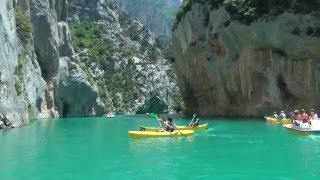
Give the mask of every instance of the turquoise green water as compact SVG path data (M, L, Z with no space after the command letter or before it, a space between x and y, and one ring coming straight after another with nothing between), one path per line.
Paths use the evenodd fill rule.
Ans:
M320 136L301 137L290 133L279 125L268 125L262 120L228 120L216 119L212 121L202 120L202 122L208 122L210 127L206 132L198 132L195 136L191 137L152 139L130 139L126 131L138 129L139 125L145 125L154 126L158 124L154 120L146 117L121 116L114 119L91 118L38 121L26 127L5 131L0 131L0 179L144 179L273 179L320 179ZM176 124L184 125L188 123L189 119L177 119Z

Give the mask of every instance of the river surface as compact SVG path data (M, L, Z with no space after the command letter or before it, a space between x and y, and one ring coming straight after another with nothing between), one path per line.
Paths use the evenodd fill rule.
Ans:
M26 127L4 131L0 131L0 176L2 180L11 179L113 179L119 180L134 179L242 179L277 179L281 180L290 179L320 179L320 136L300 136L291 133L280 125L268 124L262 119L202 119L201 123L209 123L209 129L204 132L198 132L193 136L176 138L134 139L128 137L128 130L139 130L139 125L157 126L157 121L146 116L118 116L114 118L89 118L46 120L37 121ZM190 119L175 118L176 125L187 125Z

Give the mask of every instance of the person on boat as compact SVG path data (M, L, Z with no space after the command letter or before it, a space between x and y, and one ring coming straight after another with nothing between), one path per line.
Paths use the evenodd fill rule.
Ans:
M275 111L272 117L273 118L277 119L278 117L278 115Z
M173 131L178 129L176 125L173 123L173 119L170 117L168 117L166 123L165 121L165 125L164 130L169 132L173 132Z
M291 120L293 120L294 114L294 112L290 112L290 116Z
M309 121L314 120L318 120L318 116L313 108L312 110L311 108L310 112Z
M196 115L198 114L194 114L191 122L188 126L190 126L195 127L199 125L200 120L198 116Z
M286 117L285 113L283 112L285 111L281 111L279 117L278 115L278 119L285 119Z
M304 123L308 123L308 119L309 119L308 115L306 114L304 109L301 109L300 112L300 116L299 116L301 121Z
M298 110L294 110L292 118L292 120L295 125L295 126L299 126L300 122L300 118L299 111Z

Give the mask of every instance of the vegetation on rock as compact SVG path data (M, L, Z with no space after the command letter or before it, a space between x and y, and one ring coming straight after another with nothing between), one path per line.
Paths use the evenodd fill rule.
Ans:
M16 67L15 66L15 71L14 73L16 76L15 88L18 95L21 95L23 92L22 75L23 77L23 58L20 57L18 60L18 63Z
M184 2L180 9L176 14L176 18L175 23L173 27L173 31L177 25L185 15L189 11L190 11L193 4L200 3L198 4L211 3L211 9L214 9L223 6L228 12L233 20L237 20L245 24L249 24L264 15L280 15L286 11L298 14L298 13L305 14L311 13L311 12L320 10L320 1L316 0L298 0L294 1L290 0L280 0L282 1L274 0L259 1L257 0L184 0Z
M23 45L25 45L31 40L32 36L32 32L33 30L32 25L30 20L26 15L21 9L22 8L17 7L15 10L16 26L16 28L18 36L21 41Z
M79 24L72 24L70 29L73 40L74 49L78 53L81 62L88 73L98 85L99 96L106 106L106 111L114 111L121 114L129 111L134 112L138 102L143 101L146 96L146 91L148 91L146 84L149 84L150 75L159 59L170 57L169 48L163 40L153 38L147 29L143 27L142 28L120 16L120 23L123 27L123 34L130 40L122 41L111 39L107 33L110 27L103 23L91 22L83 22ZM137 43L138 46L132 46ZM163 48L163 52L159 51ZM175 78L173 74L171 78Z

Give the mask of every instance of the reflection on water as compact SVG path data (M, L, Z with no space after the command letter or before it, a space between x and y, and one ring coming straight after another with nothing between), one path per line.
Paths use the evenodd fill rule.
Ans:
M187 136L189 137L170 138L142 138L132 139L128 141L130 150L133 151L141 151L141 149L159 149L157 150L166 149L164 150L168 149L165 147L180 146L180 144L187 145L189 144L187 143L193 143L195 138L194 136Z

